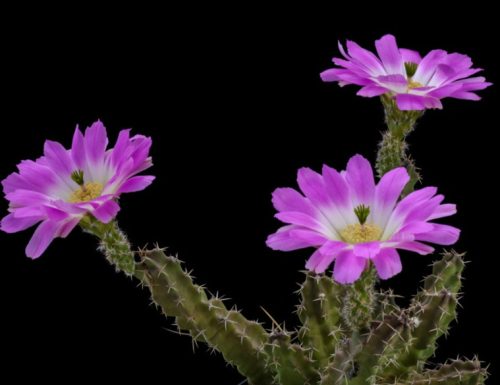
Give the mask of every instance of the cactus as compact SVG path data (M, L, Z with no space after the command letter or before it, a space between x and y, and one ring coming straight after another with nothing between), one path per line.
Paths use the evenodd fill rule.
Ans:
M366 308L373 318L368 329L353 329L353 324L346 328L341 313L354 299L345 293L347 288L333 282L329 276L306 273L304 283L299 291L302 299L298 314L303 324L294 342L294 334L279 328L268 332L257 322L247 320L239 311L227 309L223 301L218 298L209 297L204 289L194 283L177 258L168 256L160 249L141 251L135 275L152 292L152 298L166 316L175 317L178 328L223 354L224 358L238 369L253 385L279 384L283 385L316 384L322 385L411 384L482 384L486 375L478 361L456 361L428 371L424 365L435 351L437 339L444 334L455 315L461 273L464 265L462 255L455 252L447 252L434 264L432 273L424 282L424 287L416 295L408 309L401 309L394 303L394 294L381 292L374 296L379 307L379 320L374 316L376 308Z
M402 310L397 303L397 296L390 291L375 291L375 276L369 268L360 281L351 285L340 285L324 274L305 272L304 282L298 291L301 301L297 313L301 325L297 332L290 332L278 324L268 331L260 323L246 319L243 314L235 309L229 310L221 298L211 296L204 288L195 283L178 258L166 255L163 249L138 250L133 275L151 294L152 300L167 317L173 317L180 333L191 335L194 341L206 344L217 351L253 385L448 385L476 385L483 384L487 374L477 359L469 361L456 360L428 370L427 360L434 354L437 340L446 333L450 324L456 317L456 309L464 264L463 255L452 251L446 252L432 265L432 273L424 280L422 289L416 293L408 308ZM111 239L106 233L112 230L121 233L116 224L103 225L91 221L86 224L85 230L105 239ZM125 256L134 255L125 237L120 237L120 247L127 249ZM114 255L106 249L115 247L102 239L101 248L105 255ZM119 268L123 258L108 259Z
M424 281L422 289L416 293L408 308L401 308L393 291L376 291L377 277L372 263L354 284L342 285L335 282L329 276L307 272L303 283L298 291L301 301L297 308L300 325L296 332L289 332L269 315L273 322L273 330L266 330L260 323L248 320L236 309L228 309L221 298L211 296L203 287L196 284L177 258L166 255L161 248L133 252L127 239L115 222L104 224L87 216L81 224L85 231L93 234L100 239L100 249L116 268L138 279L151 293L152 300L167 317L173 317L180 333L190 335L195 342L204 343L222 354L225 360L232 365L253 385L477 385L485 383L486 373L477 359L470 361L456 360L430 370L428 362L435 352L438 339L447 333L450 323L455 319L464 265L463 255L452 251L445 252L433 265L432 272ZM377 160L377 168L380 175L397 166L406 166L412 176L402 195L411 192L418 178L415 167L407 154L406 136L412 131L421 113L417 111L399 111L392 100L384 95L383 100L388 128L381 143Z
M150 291L152 300L167 317L173 317L180 333L190 335L195 343L204 343L219 353L245 377L250 385L477 385L485 383L486 373L477 359L470 361L455 360L430 370L428 362L435 352L438 339L447 333L450 323L455 319L464 265L463 255L450 250L432 265L432 273L424 280L422 289L416 293L408 308L401 308L393 291L376 291L377 276L371 264L358 281L348 285L335 283L329 276L307 272L303 283L298 291L301 301L296 310L300 324L296 332L290 332L273 320L273 330L267 330L260 323L246 319L243 314L235 309L228 309L221 298L211 296L203 287L196 284L177 258L166 255L163 249L141 250L134 254L126 237L115 222L104 224L87 216L81 225L85 231L100 238L100 250L116 268L138 279L143 287ZM406 152L406 136L412 131L421 112L399 111L391 99L382 96L388 128L380 147L376 166L380 175L397 166L406 166L412 178L402 194L411 192L418 178L415 168Z

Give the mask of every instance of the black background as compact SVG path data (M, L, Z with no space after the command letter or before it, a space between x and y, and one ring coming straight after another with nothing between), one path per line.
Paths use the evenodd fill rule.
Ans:
M119 221L136 247L157 241L182 258L200 282L230 298L250 317L269 322L258 306L264 306L278 320L293 328L297 283L309 251L275 252L265 247L265 237L280 225L273 217L270 194L277 186L295 186L296 170L303 165L318 169L325 163L341 169L352 154L361 153L373 161L384 119L379 101L355 96L355 88L321 83L318 73L330 66L330 57L338 55L337 40L351 39L372 50L374 40L386 33L396 34L400 45L424 52L437 47L469 54L492 82L498 83L498 65L492 39L495 21L487 20L487 9L478 14L413 14L401 11L397 18L372 16L369 23L358 18L357 10L340 10L288 8L275 13L267 9L202 9L194 5L181 9L150 10L146 13L133 9L112 11L55 9L43 16L32 9L3 14L2 32L2 128L0 160L0 178L6 177L20 160L39 157L46 137L69 146L75 124L85 127L99 118L104 122L113 143L120 128L134 128L134 132L152 136L155 183L144 192L122 196ZM42 257L34 262L24 257L24 248L31 235L32 230L12 235L0 234L2 277L0 281L2 376L14 375L18 382L33 375L42 380L113 379L140 379L144 383L192 384L204 382L237 385L242 378L217 355L210 355L202 345L193 353L190 339L167 332L171 325L149 303L147 292L135 287L135 283L114 271L97 251L94 240L77 229L65 240L56 240ZM448 201L457 203L460 213L446 221L464 229L456 250L468 250L468 264L460 317L447 340L442 342L437 359L478 353L482 360L496 363L497 323L498 198L497 169L498 90L495 86L483 92L481 102L445 99L443 111L428 111L410 140L412 152L423 172L425 185L437 185ZM434 257L403 253L404 272L384 284L407 296L415 291Z

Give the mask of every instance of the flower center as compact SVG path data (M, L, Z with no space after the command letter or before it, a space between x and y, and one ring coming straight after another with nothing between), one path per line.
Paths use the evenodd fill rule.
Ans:
M348 243L353 244L368 242L379 240L382 234L382 229L374 224L360 224L358 223L349 225L340 232L340 234L343 240Z
M69 202L73 203L86 202L94 199L100 196L103 189L103 185L99 183L95 182L90 182L83 184L76 190L72 193L69 199Z
M411 79L412 78L408 79L408 89L412 89L422 87L424 86L422 84L418 82L413 80Z

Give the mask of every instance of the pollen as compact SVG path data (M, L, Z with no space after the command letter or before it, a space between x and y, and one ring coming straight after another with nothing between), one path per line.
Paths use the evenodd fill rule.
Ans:
M374 224L364 224L362 225L358 223L349 225L344 229L340 233L340 234L344 241L348 243L353 244L368 242L379 240L382 234L382 229Z
M69 202L73 203L86 202L96 198L101 195L103 189L103 185L99 183L95 182L88 182L81 186L76 190L72 193L69 199Z
M408 82L408 89L412 89L422 87L424 86L420 83L411 79L409 79Z

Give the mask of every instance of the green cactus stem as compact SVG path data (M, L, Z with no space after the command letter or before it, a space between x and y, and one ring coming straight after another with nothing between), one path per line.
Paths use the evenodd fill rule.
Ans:
M366 269L358 280L352 284L344 286L345 297L343 303L342 316L344 323L350 332L363 333L367 332L373 319L376 295L375 290L375 285L377 281L377 274L374 267L370 262L370 266Z
M354 359L363 347L360 339L345 339L338 344L337 345L336 350L334 354L331 358L331 362L322 373L321 380L319 385L345 385L349 384L349 380L356 371L356 364Z
M396 385L482 385L487 377L487 370L481 367L481 363L476 359L468 361L455 360L434 370L428 370L420 374L414 374L407 380L403 382L397 382Z
M402 332L407 323L403 316L389 315L381 322L375 323L365 339L364 347L357 358L359 369L354 378L348 384L355 385L376 384L375 379L382 374L384 368L380 365L386 353L391 351L393 345L398 343L403 340Z
M124 232L120 230L116 221L105 224L89 216L85 216L80 222L80 226L84 231L94 235L100 239L100 244L99 249L105 256L108 261L115 266L118 271L121 271L130 276L134 274L135 268L134 254L131 250L131 246Z
M269 336L262 326L255 322L249 321L242 315L234 310L229 311L221 300L217 298L208 298L205 290L200 286L194 284L189 274L182 268L181 263L177 258L167 256L161 249L141 252L141 262L138 266L136 275L151 291L153 300L161 307L165 315L177 317L177 325L182 329L186 328L193 338L206 342L215 350L221 352L227 362L235 366L241 374L247 377L250 384L257 385L263 385L272 384L273 376L267 367L265 347Z
M407 311L409 318L414 326L407 341L405 352L398 357L397 364L388 368L387 372L396 377L406 377L411 370L421 370L426 361L435 353L437 339L447 332L450 324L456 317L457 298L461 285L461 276L464 266L463 255L453 251L444 253L441 260L436 261L433 265L432 274L425 279L423 288L414 298L410 307Z
M417 120L423 115L423 111L400 111L393 97L384 94L381 99L385 112L385 120L388 130L383 135L382 140L379 145L376 163L376 169L380 177L394 168L402 166L406 168L410 176L410 180L404 190L402 195L406 195L412 191L416 183L421 179L418 170L413 161L408 153L408 145L406 141L407 136L414 130Z
M329 277L312 273L306 273L306 279L300 290L302 299L301 304L298 309L298 315L303 325L299 332L299 338L305 347L311 348L313 352L313 356L317 368L325 367L334 351L337 344L343 336L341 321L341 314L342 302L345 291L345 286L336 283Z
M269 363L276 373L275 380L275 384L286 385L312 385L317 384L319 377L319 373L315 368L313 364L312 351L292 342L290 333L281 328L271 332L270 341L266 350L271 358Z

